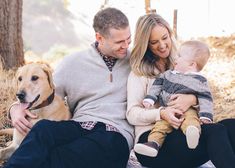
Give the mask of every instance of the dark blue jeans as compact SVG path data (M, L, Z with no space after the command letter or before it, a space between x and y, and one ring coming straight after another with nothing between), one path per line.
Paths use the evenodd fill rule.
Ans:
M33 127L20 146L8 161L4 167L7 168L97 168L110 168L110 166L117 168L125 168L128 160L129 153L129 149L127 141L121 134L116 132L106 131L106 126L102 123L97 123L95 127L91 130L83 129L78 122L72 121L60 121L60 122L45 120L41 120Z
M216 168L235 168L235 119L227 119L215 124L210 124L202 125L202 133L199 141L199 145L194 149L188 149L185 136L180 130L175 130L167 136L164 143L160 149L158 155L154 158L141 155L136 153L138 159L141 164L148 167L165 168L193 168L197 167L210 160L212 161ZM143 133L138 141L142 143L147 141L148 132Z

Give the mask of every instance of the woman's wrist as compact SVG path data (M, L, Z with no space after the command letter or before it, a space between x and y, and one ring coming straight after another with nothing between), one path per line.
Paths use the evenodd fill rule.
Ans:
M196 96L195 95L191 95L192 97L192 106L197 106L198 104L198 100Z
M164 116L163 118L166 107L162 107L162 105L159 109L160 114L160 118L163 119L164 119Z

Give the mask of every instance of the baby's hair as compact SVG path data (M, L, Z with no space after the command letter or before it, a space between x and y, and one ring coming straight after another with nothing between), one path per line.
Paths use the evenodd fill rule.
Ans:
M189 47L192 52L191 56L196 63L197 63L197 67L198 71L201 71L207 62L210 56L210 52L209 48L207 44L203 42L195 40L190 40L192 41L187 41L182 44L180 48L185 47Z

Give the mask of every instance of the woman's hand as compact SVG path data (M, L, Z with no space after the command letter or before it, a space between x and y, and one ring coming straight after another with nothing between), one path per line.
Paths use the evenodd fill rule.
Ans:
M183 112L187 111L190 107L195 105L197 104L197 100L196 96L195 96L191 94L175 94L171 96L170 99L169 103L166 105L171 107L177 109Z
M12 106L10 110L10 113L12 124L21 134L26 135L32 127L33 125L25 118L28 117L33 118L37 118L37 116L35 114L31 113L26 109L28 107L25 105L20 104L16 104Z
M161 109L160 112L161 118L169 123L173 128L178 129L181 125L184 119L185 118L181 118L181 117L183 113L183 112L177 109L170 107L165 107Z

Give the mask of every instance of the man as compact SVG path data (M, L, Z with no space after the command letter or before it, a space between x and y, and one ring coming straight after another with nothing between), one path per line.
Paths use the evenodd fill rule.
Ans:
M24 116L34 117L25 108L18 105L11 106L10 114L13 125L21 132L25 134L30 131L20 146L8 161L4 168L49 168L76 168L125 168L129 154L129 150L132 146L133 140L133 129L128 123L125 116L126 108L126 87L127 77L130 72L128 47L131 41L131 36L128 19L120 10L113 8L106 8L95 15L93 25L96 37L96 41L91 47L84 51L79 52L65 58L57 68L54 75L54 80L56 87L56 93L63 97L67 97L68 106L74 117L69 121L62 121L58 122L45 120L40 121L31 129L32 125L27 120Z

